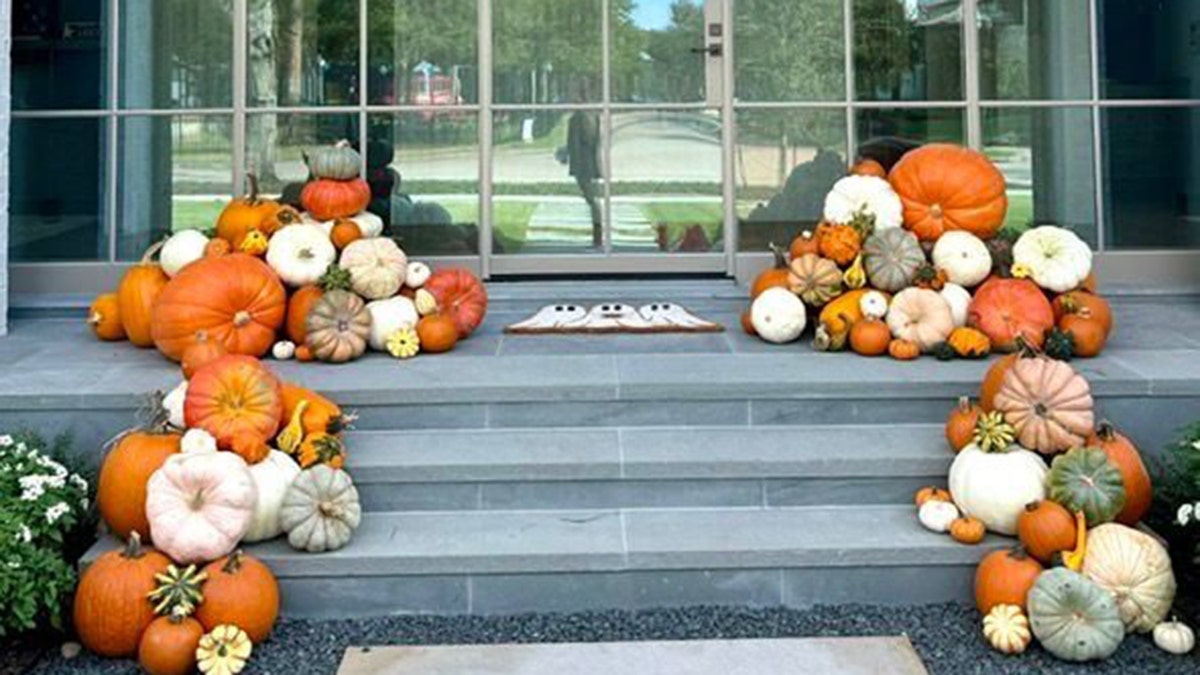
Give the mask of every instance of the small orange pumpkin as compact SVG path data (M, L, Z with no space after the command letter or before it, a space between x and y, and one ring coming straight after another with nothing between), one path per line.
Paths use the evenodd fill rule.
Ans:
M357 223L351 220L345 219L339 219L335 224L331 232L331 238L332 242L337 249L341 250L351 243L362 238L362 233L361 229Z
M1017 549L994 551L983 558L976 570L975 587L976 605L980 612L985 615L998 604L1012 604L1025 608L1027 594L1043 571L1043 566L1018 546Z
M139 263L127 270L118 288L118 297L119 313L124 330L130 342L139 347L153 347L152 324L153 308L158 297L170 280L159 264L153 258L162 246L161 242L150 247L145 253Z
M226 255L232 252L232 245L228 240L217 237L213 237L206 245L204 251L205 257L218 257Z
M1055 318L1060 325L1065 316L1087 309L1094 320L1098 320L1104 327L1106 334L1111 333L1113 322L1111 307L1107 301L1100 296L1083 290L1077 290L1061 294L1053 300L1052 305Z
M979 543L984 539L986 532L986 527L979 519L968 516L955 519L950 525L949 532L953 539L961 543L973 545Z
M833 261L840 266L844 267L851 264L861 251L862 243L862 237L858 230L849 225L823 223L818 228L818 234L820 255Z
M1102 320L1095 318L1090 308L1084 306L1071 313L1064 314L1058 323L1058 328L1072 337L1073 355L1078 357L1089 358L1099 355L1105 347L1108 339L1108 331Z
M864 356L878 356L887 353L891 339L891 332L887 325L879 319L874 317L868 317L855 322L850 330L849 337L850 346L853 351Z
M919 489L914 496L914 503L918 508L930 501L941 501L948 502L952 501L952 496L947 490L931 486Z
M229 202L218 217L216 227L217 237L227 240L234 248L240 248L244 237L251 231L260 229L265 219L273 215L277 206L269 200L263 200L258 197L258 182L255 173L246 173L248 191L245 196L236 198Z
M750 296L753 300L770 288L780 287L787 288L789 284L789 267L783 251L774 244L769 244L770 249L773 255L773 266L757 275L752 283Z
M202 625L196 620L181 612L177 612L156 619L147 627L141 638L137 652L139 664L145 672L151 675L189 675L196 670L196 650L204 633Z
M117 293L107 293L97 296L90 307L87 322L89 326L98 339L105 341L117 341L126 339L125 329L121 321L120 308Z
M271 212L262 221L258 229L268 237L284 227L302 222L301 214L293 206L272 201L267 204Z
M751 311L747 310L740 315L740 322L744 333L752 337L757 337L757 330L753 327L752 316Z
M950 413L945 424L945 436L952 450L959 452L972 442L979 419L983 413L982 407L972 403L968 397L964 396L959 398L957 406Z
M208 631L220 625L231 624L243 629L254 643L258 644L268 637L278 616L280 607L280 594L276 578L267 565L256 558L239 550L224 558L210 563L202 570L208 576L203 589L205 599L197 608L196 617Z
M1017 535L1022 546L1035 558L1045 564L1051 564L1058 553L1071 550L1075 546L1076 538L1076 520L1066 508L1048 499L1027 504L1018 518L1017 525Z
M310 347L306 344L297 345L294 355L295 359L299 362L306 363L314 361L315 357Z
M887 174L886 170L881 163L874 159L868 158L862 158L850 167L849 174L854 175L869 176L881 178L886 178Z
M233 437L230 449L248 464L253 465L265 460L270 453L271 449L265 440L259 435L250 433L240 433Z
M818 237L811 231L805 230L795 237L792 241L789 248L789 254L792 259L796 259L808 254L820 255L820 242Z
M920 356L921 352L919 345L911 340L900 339L896 338L891 340L888 346L888 354L894 359L903 361L914 360Z
M448 317L436 313L422 318L417 323L416 328L422 353L442 353L452 350L457 343L458 339L457 329L453 321Z
M307 337L307 318L313 307L322 297L324 292L320 286L312 285L302 287L294 292L288 300L285 327L285 331L289 339L297 345L304 345Z
M206 331L202 330L196 333L193 343L184 350L181 359L181 368L185 378L190 380L194 373L205 365L227 353L222 344L210 339Z

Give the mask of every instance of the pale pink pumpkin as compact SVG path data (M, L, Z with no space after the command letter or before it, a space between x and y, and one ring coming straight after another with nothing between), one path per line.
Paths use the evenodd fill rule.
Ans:
M182 564L206 562L226 555L233 551L251 526L257 503L257 488L246 463L236 454L228 452L174 455L151 476L147 489L146 513L152 537L157 547L175 561Z
M1063 362L1041 356L1016 360L1006 374L994 400L994 406L1016 430L1017 441L1021 446L1046 454L1061 452L1082 445L1094 429L1094 403L1088 382L1069 365Z

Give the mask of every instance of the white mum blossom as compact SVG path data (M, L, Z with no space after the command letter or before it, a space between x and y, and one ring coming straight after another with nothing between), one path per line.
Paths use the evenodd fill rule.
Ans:
M15 570L20 568L20 564L19 560L12 560L7 563L7 567Z
M1197 439L1191 443L1191 447L1196 450L1200 450L1200 439Z
M1176 520L1179 525L1187 525L1193 519L1195 511L1195 505L1191 504L1183 504L1178 510Z
M68 480L72 486L82 491L86 492L88 488L88 483L84 478L77 474L71 474Z
M70 507L64 502L59 502L49 508L45 513L45 518L49 524L54 524L60 518L70 512Z
M6 448L12 446L14 443L14 438L10 435L6 434L4 435L0 435L0 447L4 447Z
M22 523L15 539L20 543L30 543L32 540L32 533L28 526Z

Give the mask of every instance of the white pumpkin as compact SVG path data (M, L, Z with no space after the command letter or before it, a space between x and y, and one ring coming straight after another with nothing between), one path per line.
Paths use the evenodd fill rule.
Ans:
M961 516L960 512L955 504L937 499L930 499L920 506L918 510L918 520L925 528L934 532L943 533L947 532L951 524Z
M292 341L286 340L279 340L272 347L272 356L277 360L289 360L293 358L295 354L296 345Z
M899 197L887 180L875 176L851 175L840 179L835 183L826 197L823 214L825 219L831 222L844 224L851 222L857 214L864 213L874 216L875 229L880 230L901 227L903 220L903 207Z
M186 397L188 384L188 380L184 380L163 397L162 406L166 414L168 426L181 430L186 428L184 416L184 404Z
M266 261L279 276L284 283L294 287L309 285L317 282L337 257L337 252L328 236L317 225L297 224L282 228L271 237L266 255Z
M332 237L332 230L336 222L335 220L321 221L313 217L309 212L306 211L301 213L301 217L300 224L309 225L317 227L328 237Z
M940 293L950 308L952 320L956 328L965 326L967 323L972 296L964 287L953 283L946 283Z
M414 328L420 317L413 301L403 296L397 296L383 300L378 300L367 303L366 308L371 316L371 324L368 342L371 348L377 351L387 351L386 344L388 336L400 330Z
M185 564L206 562L225 556L234 550L249 528L257 501L256 487L246 464L239 456L231 452L180 454L171 457L151 477L147 485L146 513L155 546L177 563Z
M972 442L956 455L949 472L949 488L953 499L963 514L979 519L990 531L1010 536L1016 533L1017 520L1027 504L1045 499L1045 484L1048 468L1039 455L1015 445L1004 452L986 453Z
M948 281L966 287L973 287L984 281L992 271L992 258L987 246L979 237L965 230L951 230L944 233L935 243L932 253L932 259L936 268L942 270L946 273Z
M870 290L863 294L859 302L859 307L864 317L882 319L887 315L889 305L889 301L886 295L879 291L875 290Z
M432 275L432 270L426 263L415 261L408 264L405 282L405 286L415 289L421 289Z
M1073 232L1059 227L1046 225L1031 229L1022 234L1012 248L1014 276L1028 276L1041 288L1054 292L1066 292L1079 287L1090 274L1092 267L1092 252L1089 246Z
M1089 531L1082 573L1114 596L1127 632L1148 633L1167 616L1174 600L1176 589L1176 582L1167 550L1157 539L1141 531L1116 523L1108 523L1097 526Z
M887 324L893 335L898 338L912 341L918 344L922 351L930 351L937 345L945 341L955 326L949 305L936 290L911 287L901 291L892 299L887 315Z
M374 238L382 236L384 227L383 221L381 217L369 211L364 211L346 219L357 223L363 238ZM332 222L330 228L332 231Z
M166 240L159 252L159 261L161 267L168 277L173 277L187 265L204 257L209 238L198 230L189 229L177 232Z
M272 449L264 460L248 467L257 489L257 499L251 524L243 539L247 542L262 541L275 538L284 532L280 521L280 512L287 492L295 478L299 475L301 468L291 457L281 451Z
M797 340L803 332L807 321L807 314L805 306L798 296L786 289L777 287L768 289L755 298L751 306L751 322L758 336L766 341L778 344L788 343Z
M340 549L348 543L361 522L361 507L358 493L348 473L324 464L319 464L302 471L293 481L286 494L280 514L280 520L292 548L313 553Z
M1187 625L1177 620L1160 623L1153 629L1153 641L1162 650L1175 655L1184 655L1190 652L1195 646L1195 635L1193 630Z
M379 237L359 239L346 246L341 255L339 265L350 273L352 287L355 292L368 300L375 300L393 297L400 290L407 275L408 260L405 254L393 240Z
M214 453L218 451L218 447L217 442L214 436L206 430L198 428L193 428L185 432L180 443L181 452L184 454L197 454Z

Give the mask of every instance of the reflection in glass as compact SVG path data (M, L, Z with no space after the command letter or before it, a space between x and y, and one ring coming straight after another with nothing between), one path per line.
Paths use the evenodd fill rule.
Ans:
M1091 97L1090 48L1087 26L1089 21L1089 0L1056 0L1052 2L1014 2L1010 0L982 0L979 4L980 89L983 99L1086 99Z
M92 0L88 2L57 3L30 1L11 3L11 106L13 110L32 109L94 109L106 106L104 78L107 48L106 28L107 6L106 0Z
M615 252L662 252L703 253L723 250L723 238L721 120L717 111L638 111L612 114L611 240Z
M257 173L261 191L268 195L280 195L289 203L298 203L299 193L309 176L304 154L314 147L333 144L340 140L349 140L353 146L358 147L358 116L354 114L251 114L247 116L247 168Z
M690 102L703 100L705 96L705 63L708 56L694 51L704 46L704 0L638 0L630 2L611 2L613 16L609 25L612 33L611 68L614 100L622 102Z
M250 107L322 105L350 105L359 103L358 82L358 3L345 0L248 0L247 101Z
M600 112L595 110L559 111L501 111L494 116L493 183L492 218L495 253L582 253L600 251L603 205L602 165Z
M493 22L494 98L499 103L523 104L598 102L602 95L602 0L493 0Z
M475 113L449 112L421 112L371 116L368 128L368 176L375 198L372 210L380 214L390 226L390 233L409 255L475 255L478 251L479 199L478 184L479 170L477 117Z
M813 228L820 219L825 196L835 181L845 175L847 163L845 155L846 142L845 113L837 110L758 110L737 112L736 187L739 227L739 251L764 252L770 243L786 244L800 231Z
M1200 140L1200 107L1180 108L1112 108L1102 112L1104 151L1105 184L1102 188L1106 199L1106 246L1120 248L1195 248L1200 246Z
M153 2L121 2L120 31L121 104L124 108L164 108L228 107L232 100L231 71L232 49L231 5L207 0L157 0Z
M961 0L939 0L915 3L910 0L853 0L855 85L857 99L862 100L961 100L963 96Z
M368 8L369 60L369 94L371 103L381 105L452 105L477 102L477 0L371 0Z
M1200 17L1195 0L1097 0L1100 59L1101 95L1106 98L1129 99L1200 98L1200 57L1196 54L1200 41Z
M1006 177L1009 204L1005 227L1020 232L1034 224L1055 224L1072 230L1094 246L1096 242L1094 175L1091 112L1086 108L1026 108L984 109L983 115L984 151Z
M857 157L875 159L889 170L904 152L929 142L939 141L963 144L965 140L964 111L960 109L861 109L856 112L856 127L858 143Z
M138 260L149 246L172 232L184 229L212 229L216 218L231 194L232 170L232 119L227 116L178 115L122 118L119 129L117 197L118 201L117 234L117 260Z
M737 98L744 101L840 100L845 98L845 65L843 0L739 0L735 5L735 58Z
M105 121L96 119L12 119L10 131L9 256L15 262L66 260L103 260L108 258L108 249L102 217L104 180L103 154Z

